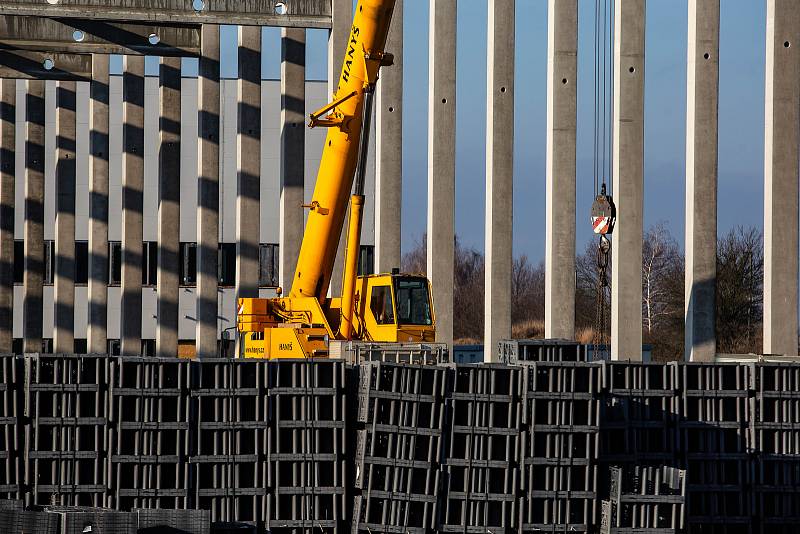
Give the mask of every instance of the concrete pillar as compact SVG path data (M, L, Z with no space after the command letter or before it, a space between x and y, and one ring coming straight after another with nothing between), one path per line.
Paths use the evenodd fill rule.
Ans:
M765 185L763 350L765 354L798 355L797 283L798 279L798 143L800 135L800 12L796 2L789 0L767 0L765 113Z
M716 353L715 324L715 300L717 221L718 104L720 4L719 0L690 0L688 12L686 178L685 333L685 358L694 361L713 361Z
M161 58L159 76L159 162L158 245L157 302L156 353L159 357L176 357L178 349L178 320L179 284L180 178L181 174L180 155L181 115L181 58Z
M288 293L293 279L304 231L304 204L305 113L305 30L301 28L283 28L281 42L281 142L280 173L281 184L279 240L280 247L279 282L282 288Z
M456 88L456 38L457 0L430 0L429 55L428 161L427 258L427 274L432 284L436 325L436 341L453 344L453 315L455 180L455 142Z
M237 198L236 221L237 261L236 268L237 298L258 297L259 270L260 221L261 109L261 27L241 26L239 30L239 46L238 51L239 73L237 97L238 102L237 159Z
M139 355L141 351L143 239L144 136L144 56L125 56L123 72L123 162L122 185L122 257L121 280L121 318L120 331L122 355Z
M55 265L54 296L55 307L54 318L54 353L74 353L75 255L76 156L76 81L62 81L57 83L56 94L56 167L55 172L56 192L55 243L56 261Z
M401 263L402 160L402 135L403 121L402 117L403 81L403 0L396 0L391 24L385 47L386 51L394 55L394 65L382 68L376 90L376 126L375 131L376 161L375 206L375 268L378 273L389 272L395 267L399 268Z
M44 236L44 200L45 82L41 80L29 80L27 84L26 105L25 177L24 267L23 288L23 353L41 352L42 347L43 321Z
M89 119L90 130L89 147L89 231L88 235L89 261L88 296L89 301L87 347L89 353L107 353L107 334L108 254L109 133L109 55L92 55L92 80L90 84Z
M13 276L14 254L15 184L16 102L16 80L3 78L0 82L0 353L8 353L12 352L13 330L13 297L14 283Z
M198 358L217 356L218 275L219 221L219 184L220 90L219 84L220 70L219 26L206 24L202 28L201 57L199 61L198 100L198 161L197 256L196 353Z
M485 275L485 306L484 361L497 361L499 340L511 338L511 284L513 261L513 157L514 135L514 49L515 5L514 0L497 0L489 3L488 12L486 184L486 203L485 244L486 252Z
M546 175L546 243L545 266L545 338L574 339L575 333L576 179L577 70L578 20L578 0L549 0L548 8L547 130Z
M352 24L353 14L353 2L349 0L332 0L332 26L329 34L328 47L328 87L330 95L334 95L337 89L347 43ZM346 223L341 233L329 289L329 293L334 296L341 296L344 260L346 240ZM349 220L349 210L344 220Z
M617 220L612 243L611 359L623 359L640 360L642 356L642 274L644 118L645 12L645 0L617 0L615 6L614 86L613 103L613 194L617 209Z

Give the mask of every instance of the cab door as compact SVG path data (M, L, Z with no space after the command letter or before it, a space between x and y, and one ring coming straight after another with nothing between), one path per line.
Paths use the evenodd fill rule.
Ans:
M388 342L397 342L397 315L391 278L387 277L370 280L366 302L365 324L367 332L364 338L371 341Z

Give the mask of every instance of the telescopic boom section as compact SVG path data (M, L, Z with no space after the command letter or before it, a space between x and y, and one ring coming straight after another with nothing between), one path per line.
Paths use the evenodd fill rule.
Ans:
M358 158L359 143L362 121L364 94L377 79L378 70L384 60L384 48L395 0L360 0L357 5L336 93L328 116L319 120L312 114L311 126L322 124L330 127L323 150L315 188L291 291L289 297L316 297L321 304L325 302L344 220Z

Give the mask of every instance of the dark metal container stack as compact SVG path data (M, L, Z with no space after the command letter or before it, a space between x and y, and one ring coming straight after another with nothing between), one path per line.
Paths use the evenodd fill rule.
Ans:
M268 528L272 533L287 532L338 532L345 528L348 511L345 481L348 461L352 463L352 453L347 442L347 410L346 367L343 361L275 360L268 363L268 389L270 416L268 447L267 485L269 489Z
M103 504L107 486L106 459L106 429L108 421L108 384L109 360L103 357L89 356L34 354L25 357L25 414L29 422L25 429L25 469L26 501L27 505L48 504L98 506Z
M667 466L653 467L637 467L629 470L618 466L610 468L610 485L609 500L602 502L602 517L600 534L674 534L683 531L686 482L686 471Z
M750 405L750 365L711 363L684 363L679 366L680 414L680 449L683 453L682 464L688 472L687 496L689 529L697 529L718 526L728 532L733 528L747 529L752 516L751 495L752 481L750 467L751 452L754 446L750 429L751 410Z
M448 384L449 368L420 365L401 365L376 361L361 365L358 369L357 443L356 447L354 485L360 493L354 497L352 532L389 532L399 534L420 534L432 531L436 525L441 482L440 466L445 434L445 407L444 400Z
M22 497L21 484L24 475L22 468L24 462L20 461L24 450L24 434L20 419L24 409L23 402L21 398L23 377L24 371L19 360L14 355L2 354L0 358L0 372L2 380L0 384L0 499L18 499Z
M191 397L196 409L196 417L193 423L193 451L190 460L195 481L195 505L211 511L211 521L246 521L255 524L264 520L267 507L267 449L269 414L269 398L267 393L268 363L255 360L235 359L205 359L192 362Z
M111 405L108 443L110 480L109 507L124 510L135 508L164 508L181 509L190 507L191 487L189 456L191 452L190 427L191 414L190 379L190 361L173 358L160 358L118 357L110 359L111 371L110 401Z
M443 532L492 532L496 534L516 531L518 518L518 497L520 477L521 413L522 383L520 366L488 365L460 365L452 368L453 384L445 398L448 435L443 464L444 478L443 484L444 490L439 530Z
M761 519L760 532L778 533L783 532L795 532L800 522L800 365L770 363L757 365L753 370L754 388L756 392L753 402L753 419L751 423L755 447L759 452L757 459L753 462L754 514Z
M86 533L109 534L137 534L137 517L134 513L91 507L68 507L48 506L43 508L46 515L55 516L60 526L58 532L62 534L82 534Z
M598 364L578 364L571 362L533 362L524 366L523 435L522 466L521 531L526 532L587 532L594 523L597 513L596 506L598 474L597 465L602 367Z
M590 356L589 346L568 340L560 339L531 339L521 340L501 340L499 346L499 361L506 364L513 365L519 362L530 361L545 362L588 361Z
M136 515L138 526L138 534L209 534L211 526L210 512L206 510L178 510L156 509L135 509L131 511Z

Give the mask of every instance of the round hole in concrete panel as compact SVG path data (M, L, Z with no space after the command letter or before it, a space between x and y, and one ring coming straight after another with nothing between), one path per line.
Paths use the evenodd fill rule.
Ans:
M447 99L445 98L443 98L442 101L443 104L446 104L447 103Z
M155 45L159 43L160 42L160 38L157 34L153 33L151 33L148 37L148 41L151 45Z
M394 108L393 107L389 107L388 110L390 113L394 111Z
M201 11L205 9L206 5L204 0L193 0L192 3L192 8L196 11Z
M283 2L276 2L274 8L275 14L279 15L283 15L287 14L288 10L287 5Z
M77 42L82 42L84 41L86 36L85 32L84 32L80 30L75 30L72 35L74 41Z
M44 69L49 71L53 69L54 67L54 63L53 59L48 57L49 58L45 58L42 64Z
M710 58L710 54L708 53L706 53L703 55L704 59L708 60Z
M500 91L501 93L505 93L506 92L506 88L505 87L501 87Z
M566 85L568 83L568 79L567 78L563 78L561 83Z
M634 73L636 71L635 67L631 66L629 68L629 72L632 73Z
M789 41L785 41L783 45L784 45L785 48L789 48L791 45L791 43Z

